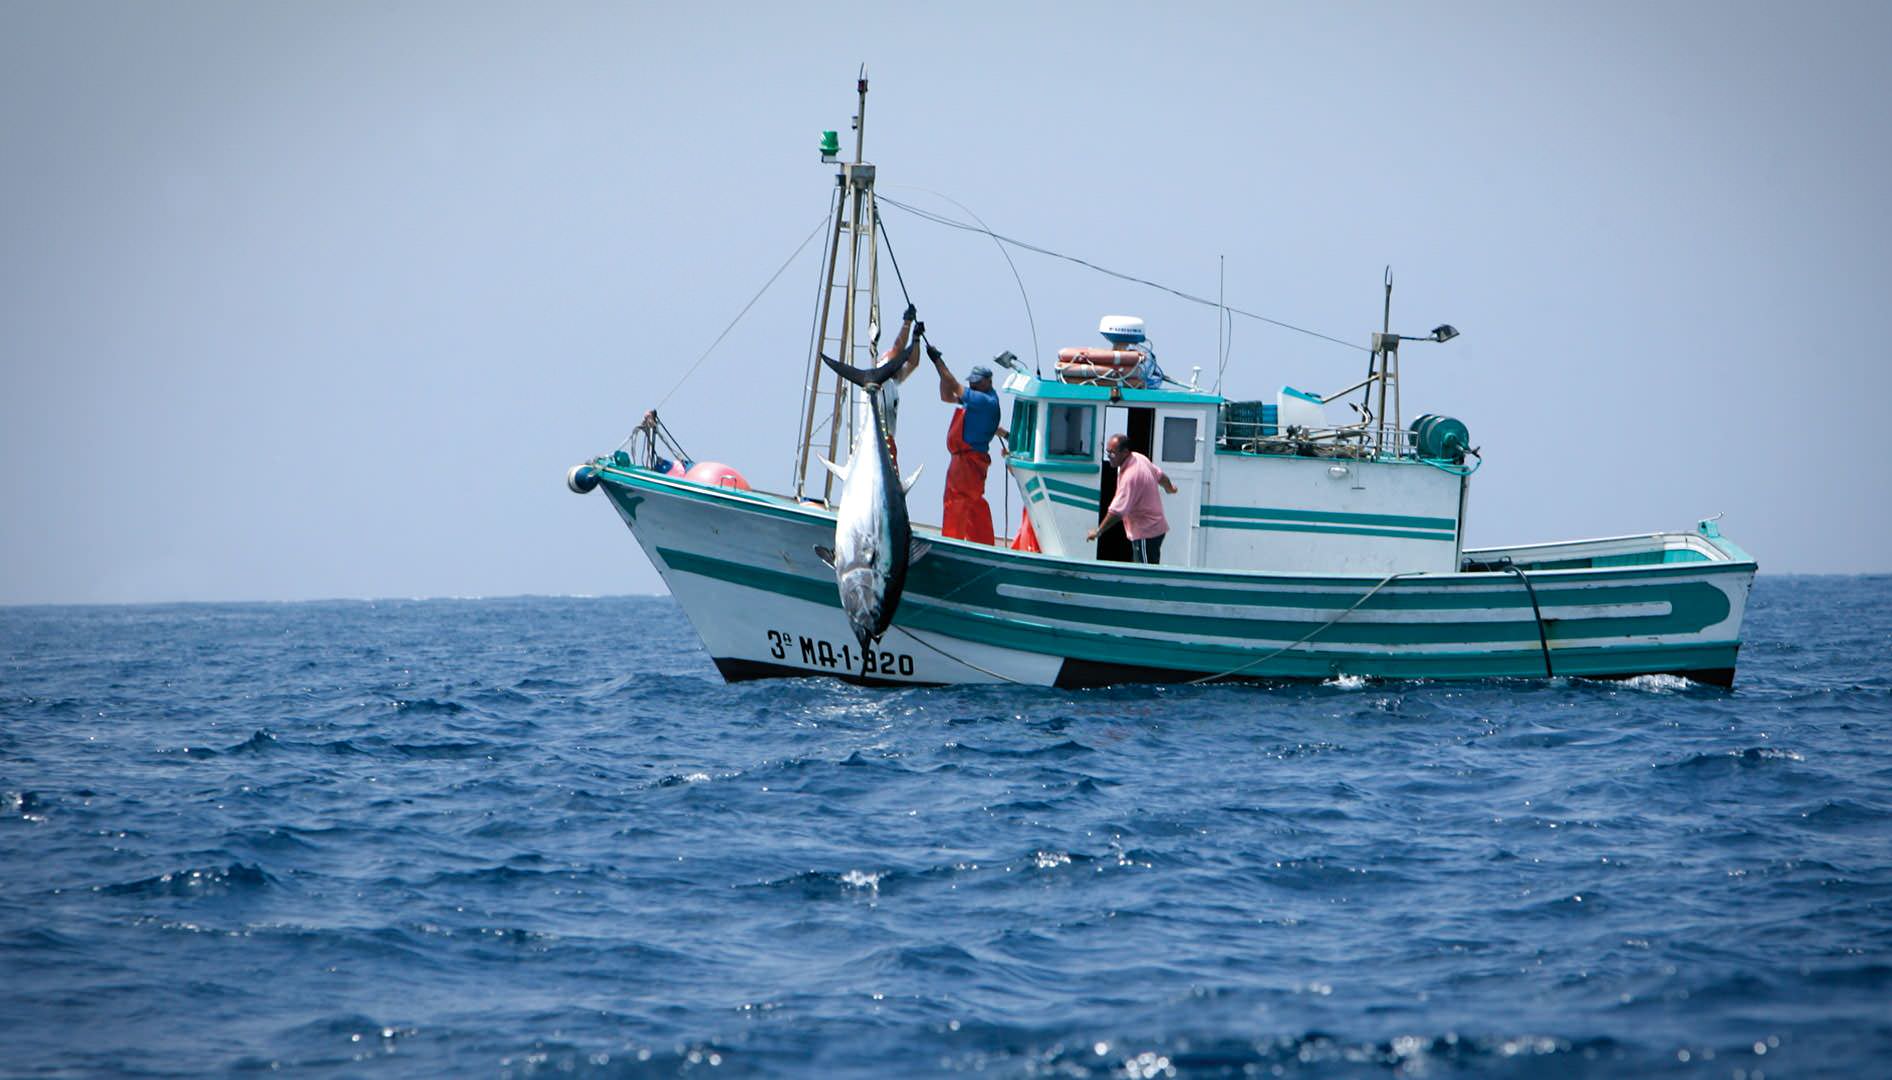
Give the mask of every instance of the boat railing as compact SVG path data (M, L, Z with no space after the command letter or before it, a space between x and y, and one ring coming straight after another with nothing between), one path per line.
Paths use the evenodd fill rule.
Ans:
M1415 459L1419 457L1417 435L1410 430L1390 427L1383 429L1360 424L1310 430L1284 427L1256 420L1225 420L1219 441L1223 448L1246 453L1299 456L1339 457L1361 459L1380 457Z

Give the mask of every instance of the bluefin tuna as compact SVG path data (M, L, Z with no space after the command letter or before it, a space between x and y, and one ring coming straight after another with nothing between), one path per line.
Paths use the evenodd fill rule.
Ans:
M816 547L817 554L834 569L841 605L862 648L878 641L891 624L902 595L910 559L924 555L928 545L913 543L904 494L919 476L919 469L903 483L896 470L885 428L880 389L901 367L905 358L900 356L870 371L842 365L824 354L820 358L844 379L862 389L865 416L855 426L855 435L846 469L824 459L822 463L843 480L842 493L836 512L836 529L833 549Z

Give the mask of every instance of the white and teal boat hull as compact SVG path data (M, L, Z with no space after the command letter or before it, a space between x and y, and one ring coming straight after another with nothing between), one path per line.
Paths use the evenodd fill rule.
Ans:
M1517 568L1384 576L1267 573L1081 561L948 540L915 526L931 551L912 565L894 624L871 655L863 655L840 607L832 572L813 549L833 542L833 513L777 495L715 488L644 470L597 463L600 485L660 573L727 680L824 675L858 683L928 685L997 682L1074 687L1116 683L1337 678L1456 679L1561 676L1615 678L1668 673L1715 685L1731 685L1755 563L1732 544L1704 532L1670 533L1464 553L1468 558Z

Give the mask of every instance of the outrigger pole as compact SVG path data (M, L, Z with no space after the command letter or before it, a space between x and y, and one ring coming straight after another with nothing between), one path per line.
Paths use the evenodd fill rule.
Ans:
M865 103L869 84L863 67L857 80L858 106L852 121L857 140L854 161L842 163L837 177L838 205L826 261L815 346L818 354L833 346L831 354L844 364L854 364L854 354L865 338L869 351L876 347L879 321L877 261L877 216L874 198L875 166L863 161ZM828 424L827 457L833 461L837 453L844 406L850 387L812 356L804 396L803 422L795 478L797 499L805 497L810 452L815 439L818 398L825 393L833 396ZM835 131L823 132L822 161L836 164L840 146ZM840 325L831 336L830 325L835 290L844 289ZM843 234L847 234L849 261L843 286L838 258ZM823 469L823 502L831 501L833 475ZM869 333L857 334L857 320L865 313ZM863 291L867 299L864 313L858 302ZM823 390L823 381L831 381L832 390Z

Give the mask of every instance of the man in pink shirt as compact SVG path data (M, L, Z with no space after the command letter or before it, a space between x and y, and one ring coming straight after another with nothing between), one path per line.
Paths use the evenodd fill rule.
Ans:
M1117 471L1116 492L1104 519L1086 536L1089 542L1121 521L1131 544L1134 560L1139 563L1159 564L1162 541L1168 530L1158 486L1172 495L1179 491L1165 474L1147 457L1129 448L1124 434L1110 436L1105 448L1106 456Z

